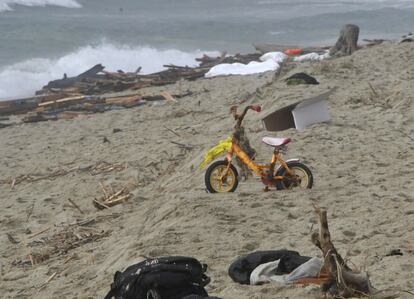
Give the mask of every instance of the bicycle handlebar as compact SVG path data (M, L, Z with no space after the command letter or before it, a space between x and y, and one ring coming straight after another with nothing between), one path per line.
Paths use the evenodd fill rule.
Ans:
M249 109L253 110L257 112L260 112L261 110L261 106L259 105L249 105L251 106L247 106L243 111L242 114L239 115L235 114L235 117L237 121L236 127L240 127L243 120L246 114Z

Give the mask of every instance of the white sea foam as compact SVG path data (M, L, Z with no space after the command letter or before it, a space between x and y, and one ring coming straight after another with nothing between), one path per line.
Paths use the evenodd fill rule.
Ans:
M138 67L142 66L142 73L152 73L163 69L163 65L172 63L178 65L183 65L194 66L198 64L195 59L205 53L200 51L186 52L171 49L169 50L160 50L149 47L140 47L118 46L108 43L103 43L97 46L87 46L60 58L54 59L37 58L28 60L8 66L4 68L0 69L0 99L29 96L52 80L62 78L64 73L70 76L74 76L88 69L96 64L101 63L106 67L106 70L115 71L121 69L125 71L135 71Z
M320 7L329 8L329 6L336 7L340 6L351 9L352 8L365 9L369 10L373 9L377 9L386 7L403 8L410 8L414 7L414 0L338 0L319 0L315 1L311 0L307 1L299 0L259 0L257 4L260 5L290 4L292 6L298 5L302 5L307 7L311 6L315 7L320 8Z
M81 6L77 1L73 0L0 0L0 12L5 11L11 11L14 5L19 5L32 7L37 6L43 7L48 5L53 6L58 6L70 8L80 8Z

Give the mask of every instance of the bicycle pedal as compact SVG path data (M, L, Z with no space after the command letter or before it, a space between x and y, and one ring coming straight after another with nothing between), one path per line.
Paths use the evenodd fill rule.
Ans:
M263 192L268 192L269 191L269 187L267 186L263 188L262 191Z

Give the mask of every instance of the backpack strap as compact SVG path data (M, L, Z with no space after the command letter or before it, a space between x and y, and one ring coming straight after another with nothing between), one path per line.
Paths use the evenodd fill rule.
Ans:
M151 289L147 291L146 299L161 299L161 297L159 293L155 289Z
M133 280L137 280L141 277L138 276L141 274L136 275L132 275L127 277L121 282L120 282L116 280L117 275L118 271L115 275L115 279L114 283L111 284L111 289L104 298L105 299L110 299L115 296L117 292L123 285L131 283Z

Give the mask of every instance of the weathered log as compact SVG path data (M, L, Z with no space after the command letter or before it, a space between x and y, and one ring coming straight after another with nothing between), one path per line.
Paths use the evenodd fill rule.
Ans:
M219 57L211 57L205 54L200 58L196 58L196 61L200 62L200 67L211 67L218 64L222 63L226 57L227 53L226 51L223 51Z
M366 42L365 47L370 47L374 46L379 45L387 41L388 41L390 40L382 39L363 39L364 42Z
M57 113L57 118L60 119L71 119L76 117L80 115L86 115L94 113L95 112L85 111L64 111L58 114Z
M42 122L42 121L55 120L58 118L54 117L46 117L43 113L37 112L33 112L29 113L21 120L25 123Z
M340 30L340 35L336 43L329 51L331 56L341 56L350 55L357 50L357 45L359 34L359 26L351 24L347 24Z
M106 103L112 105L116 105L121 106L126 108L130 108L142 105L146 102L142 100L142 96L140 95L127 95L129 96L116 97L106 98Z
M98 64L92 67L92 68L77 76L77 78L81 79L82 78L91 78L95 76L100 72L102 72L105 68L102 64Z
M316 212L319 217L320 226L319 233L316 232L312 234L312 241L314 245L321 249L324 259L324 266L328 274L328 281L322 285L322 289L327 297L328 298L347 298L352 297L367 296L372 293L372 288L367 273L361 272L354 272L349 268L332 243L327 220L327 211L322 208L316 208Z
M41 99L41 97L35 96L34 97L19 99L3 101L0 101L0 115L7 115L20 114L25 113L32 110L36 108Z
M80 81L85 78L89 78L96 77L99 72L103 71L105 67L100 64L97 64L97 65L75 77L66 78L66 76L62 79L56 80L49 82L47 86L46 87L47 89L56 88L64 88L73 86L75 83Z
M6 124L0 123L0 129L8 127L12 125L13 124Z

